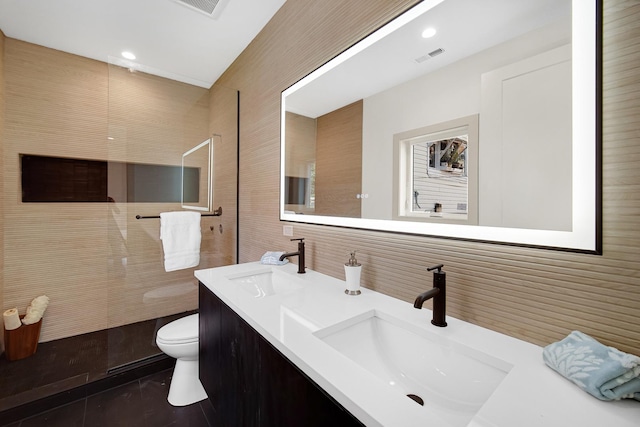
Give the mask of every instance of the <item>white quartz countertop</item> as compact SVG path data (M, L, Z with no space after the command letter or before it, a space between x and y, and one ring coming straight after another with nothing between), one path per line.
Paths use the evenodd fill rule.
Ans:
M367 426L452 426L426 406L420 406L317 337L314 332L372 310L379 310L422 329L450 343L459 344L498 359L511 367L501 383L467 425L474 427L486 426L507 427L548 426L595 426L636 427L640 425L640 402L633 400L603 402L588 394L546 366L543 361L541 347L447 316L448 327L442 328L431 325L431 311L427 309L417 310L409 303L363 288L360 296L345 295L346 282L308 269L306 274L296 274L297 266L291 263L283 266L266 266L256 262L195 271L195 276L301 370ZM292 282L301 285L269 296L256 297L230 279L252 272L266 269L289 275ZM430 280L425 280L425 291L430 287Z

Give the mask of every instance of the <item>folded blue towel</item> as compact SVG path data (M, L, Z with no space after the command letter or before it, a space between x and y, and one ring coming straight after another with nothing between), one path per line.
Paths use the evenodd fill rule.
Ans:
M284 254L286 252L279 252L269 251L264 254L261 258L261 264L272 265L283 265L289 262L289 260L285 258L285 259L281 261L279 260L280 256Z
M625 398L640 400L640 357L622 352L612 347L608 347L600 343L591 337L579 331L573 331L565 338L544 348L543 353L544 362L550 367L576 384L585 391L602 400L619 400Z

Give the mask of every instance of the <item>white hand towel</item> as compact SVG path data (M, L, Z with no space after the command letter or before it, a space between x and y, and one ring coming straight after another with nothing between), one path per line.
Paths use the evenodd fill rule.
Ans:
M180 211L176 212L166 212L160 214L160 237L163 243L164 255L164 264L166 272L198 266L200 258L201 230L200 225L200 213L188 211Z
M44 313L48 306L50 299L46 295L42 295L33 299L30 305L27 307L25 316L22 320L22 324L28 325L36 323L42 318Z

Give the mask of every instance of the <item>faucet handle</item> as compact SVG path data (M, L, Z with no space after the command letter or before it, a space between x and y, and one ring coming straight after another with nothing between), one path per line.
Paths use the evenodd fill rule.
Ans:
M304 241L304 238L293 238L291 239L289 240L291 241Z
M427 268L427 272L428 271L436 270L437 268L437 273L441 273L441 268L445 267L444 266L443 264L438 264L438 265L431 267Z

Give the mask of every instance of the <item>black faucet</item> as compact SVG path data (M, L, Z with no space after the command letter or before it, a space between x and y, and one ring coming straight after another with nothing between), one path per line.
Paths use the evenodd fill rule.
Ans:
M292 256L298 256L299 260L298 261L298 269L297 274L305 274L305 247L304 238L298 238L296 239L291 239L291 241L298 241L298 251L294 252L286 253L280 256L279 260L282 261L286 258Z
M431 323L436 326L441 327L446 327L446 273L441 271L443 264L441 264L428 268L427 271L438 270L434 272L433 281L433 288L419 295L414 302L414 308L421 309L424 302L432 298L433 298L433 315Z

